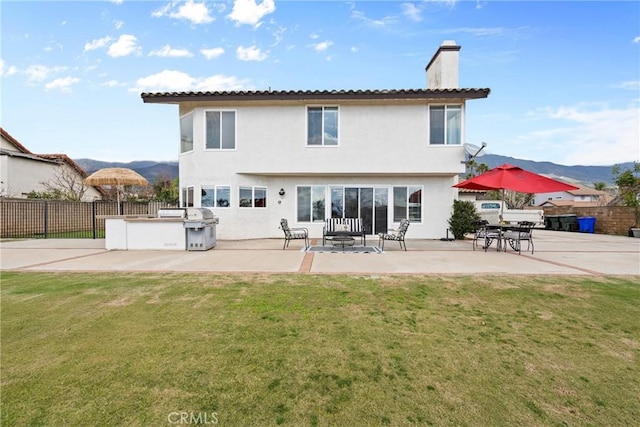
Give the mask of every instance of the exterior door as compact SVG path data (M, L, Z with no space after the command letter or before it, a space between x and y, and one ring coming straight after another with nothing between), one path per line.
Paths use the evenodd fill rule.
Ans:
M360 187L344 187L344 204L341 205L340 190L334 187L332 190L332 217L361 218L364 226L368 234L376 234L380 232L386 232L388 227L388 188ZM344 215L341 214L343 210Z

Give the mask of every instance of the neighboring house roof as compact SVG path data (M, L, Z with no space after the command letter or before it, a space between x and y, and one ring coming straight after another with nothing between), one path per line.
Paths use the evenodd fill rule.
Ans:
M17 148L20 153L29 154L34 154L31 152L14 138L7 132L4 128L0 127L0 135Z
M603 206L603 201L581 201L567 200L563 200L557 199L559 200L548 200L538 206L541 207L564 207L568 206L585 207L594 207Z
M428 100L458 98L472 99L485 98L489 95L491 89L485 88L479 89L405 89L383 90L338 90L274 91L270 90L264 91L228 91L192 92L141 93L141 97L145 103L169 103L191 101L195 98L199 101L263 101L328 100L414 100L421 99Z
M572 184L578 187L580 187L576 190L572 190L566 191L570 194L576 196L583 196L592 195L603 196L607 195L607 193L603 191L588 187L577 184Z
M80 174L84 178L88 177L88 173L79 165L65 154L41 154L37 156L47 159L58 161L56 162L66 163ZM99 187L94 187L97 189Z

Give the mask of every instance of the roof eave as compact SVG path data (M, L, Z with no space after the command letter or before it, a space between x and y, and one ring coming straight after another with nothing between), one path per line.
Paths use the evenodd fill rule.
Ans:
M204 101L233 101L237 102L250 101L313 101L324 100L328 101L349 100L412 100L461 99L476 99L487 98L490 92L489 88L480 88L478 89L449 89L427 90L388 90L366 91L258 91L236 92L182 92L160 93L142 93L141 97L144 103L157 103L174 104L183 102Z

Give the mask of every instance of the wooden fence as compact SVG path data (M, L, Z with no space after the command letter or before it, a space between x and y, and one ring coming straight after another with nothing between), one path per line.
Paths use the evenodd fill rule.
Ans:
M0 238L104 238L105 220L99 216L124 214L128 215L157 215L158 209L176 206L158 202L115 202L105 201L83 202L73 202L49 200L15 199L0 198Z

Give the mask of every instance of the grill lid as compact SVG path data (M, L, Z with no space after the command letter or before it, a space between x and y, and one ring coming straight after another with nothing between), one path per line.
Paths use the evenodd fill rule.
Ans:
M194 220L201 221L212 220L215 218L213 212L206 208L187 208L186 213L186 218L189 220Z

